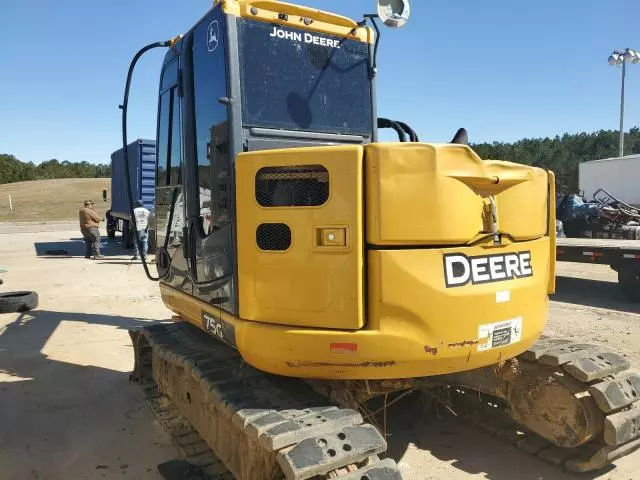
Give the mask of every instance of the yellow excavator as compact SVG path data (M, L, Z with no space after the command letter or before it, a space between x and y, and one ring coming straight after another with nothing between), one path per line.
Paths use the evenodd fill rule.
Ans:
M546 321L548 294L555 290L555 185L553 172L505 161L483 160L469 147L462 128L448 144L422 143L409 124L377 117L375 84L379 23L400 28L409 18L408 0L378 0L377 11L358 22L332 13L270 0L218 0L190 31L172 40L148 45L138 52L130 67L123 106L123 142L126 146L126 113L132 72L139 57L155 46L169 48L161 70L158 103L156 193L156 264L162 299L175 314L174 321L131 332L137 362L132 376L169 400L237 480L330 478L377 480L402 478L395 462L378 458L388 446L378 418L387 406L410 391L422 393L485 425L492 433L541 458L577 472L599 469L640 446L640 410L634 403L640 393L640 379L623 356L594 346L541 336ZM398 142L380 143L378 131L385 128L396 131Z

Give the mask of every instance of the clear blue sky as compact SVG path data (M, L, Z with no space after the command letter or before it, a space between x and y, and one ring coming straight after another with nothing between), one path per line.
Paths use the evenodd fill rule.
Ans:
M472 141L512 140L571 132L618 128L620 71L605 62L612 48L640 48L638 21L640 6L637 0L544 0L532 1L498 0L413 0L411 21L401 30L384 29L379 55L378 100L379 115L407 121L427 141L448 141L459 126L468 128ZM149 42L170 38L189 29L212 5L213 0L119 0L103 1L71 0L2 0L0 7L0 25L4 54L0 77L0 152L12 153L24 161L40 162L52 158L74 161L106 162L120 143L120 119L118 110L129 60L138 48ZM135 76L130 112L129 138L154 137L158 75L163 53L152 53L142 60ZM374 0L299 0L301 4L317 7L356 18L373 10ZM640 65L629 65L627 79L626 126L640 124Z

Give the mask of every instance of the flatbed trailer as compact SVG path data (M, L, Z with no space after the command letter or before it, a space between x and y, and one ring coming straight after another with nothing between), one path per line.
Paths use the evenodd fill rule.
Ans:
M607 264L618 273L618 281L624 293L633 301L640 302L640 240L599 239L581 238L557 238L557 260L570 262L585 263Z

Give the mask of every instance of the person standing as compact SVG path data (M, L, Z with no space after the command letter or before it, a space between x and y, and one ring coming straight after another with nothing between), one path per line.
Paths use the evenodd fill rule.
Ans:
M90 200L84 200L84 207L79 212L79 217L80 229L84 239L85 245L85 258L90 259L93 252L94 259L101 259L105 257L100 254L100 237L99 228L100 217L94 209L94 203Z
M149 218L151 213L148 209L144 207L142 200L136 200L136 208L134 209L135 227L137 230L139 239L142 244L143 250L141 257L145 262L148 249L148 236ZM134 240L134 256L131 260L137 260L139 257L138 242Z

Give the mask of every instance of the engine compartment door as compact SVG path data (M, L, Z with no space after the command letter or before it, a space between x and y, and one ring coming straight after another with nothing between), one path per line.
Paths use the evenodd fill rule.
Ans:
M298 148L241 153L236 160L238 239L237 244L240 318L275 324L353 330L363 327L363 147L358 145Z

